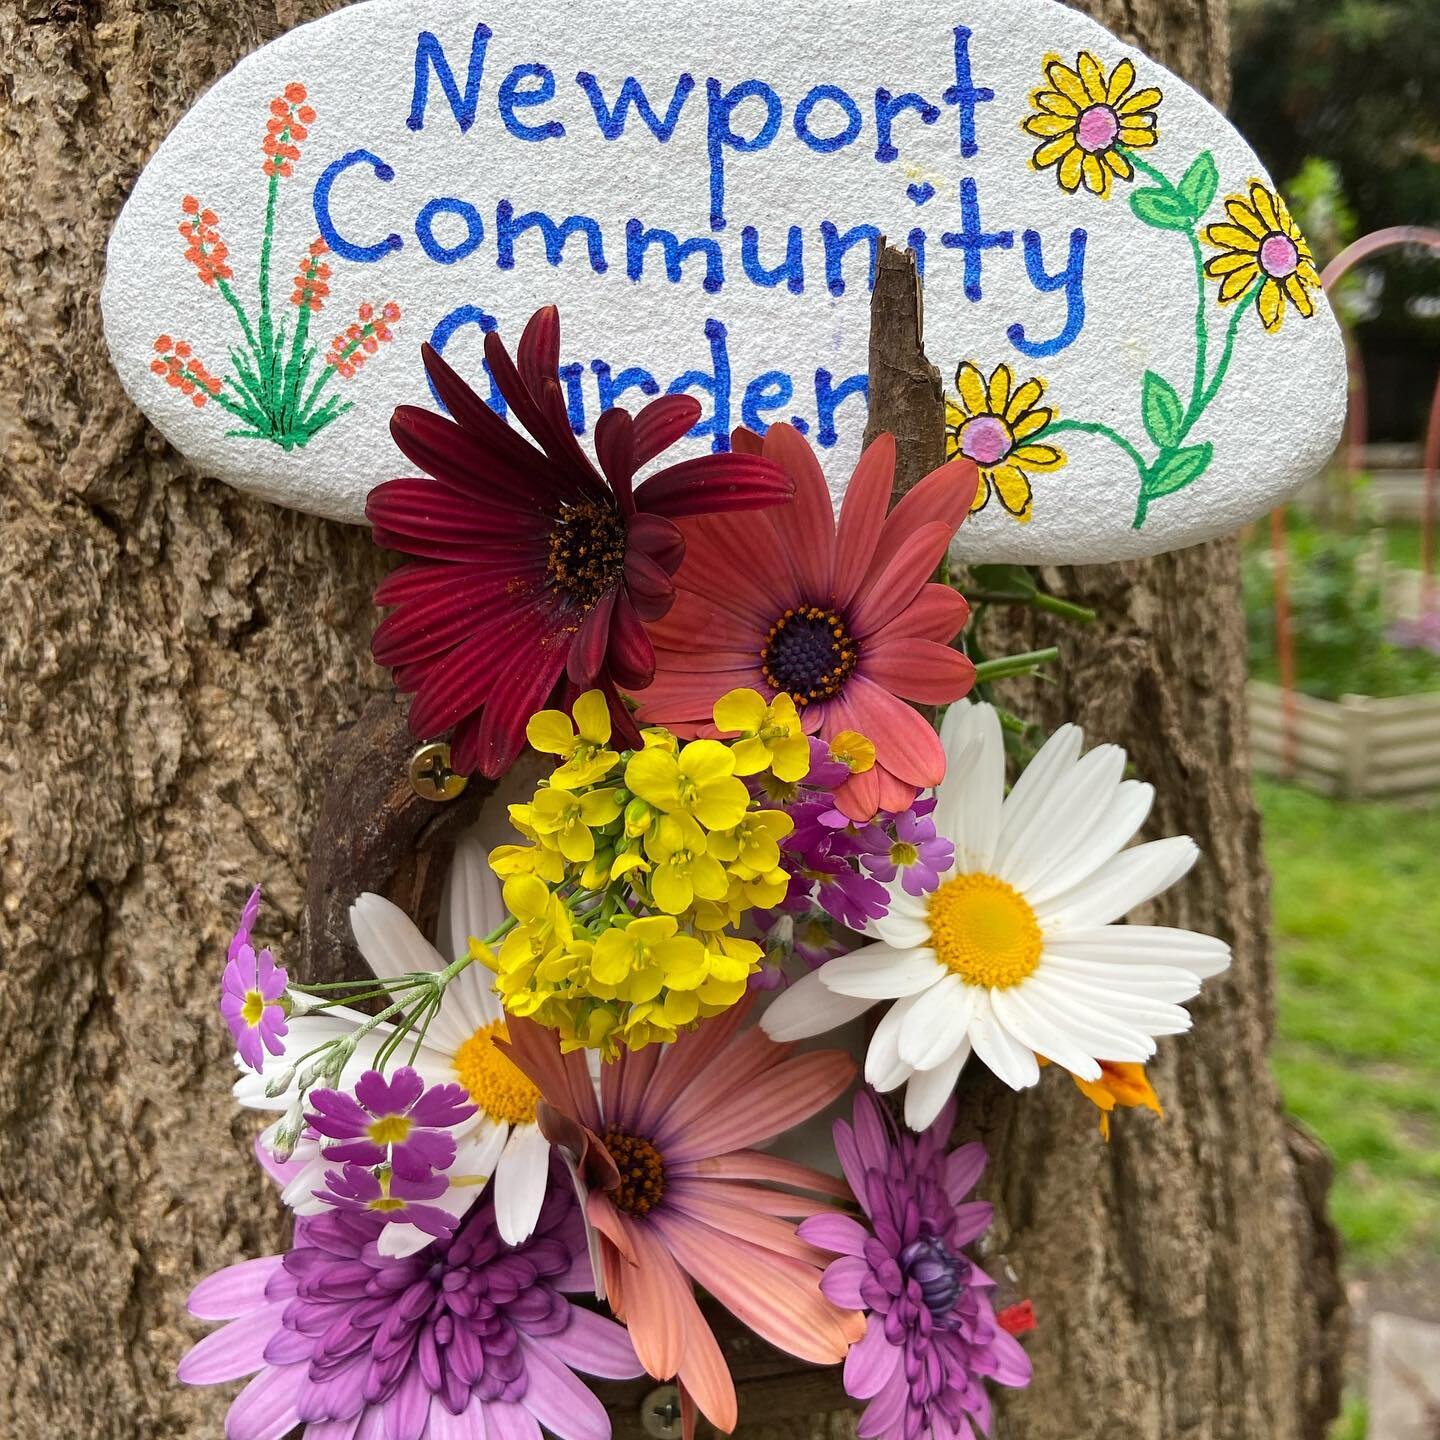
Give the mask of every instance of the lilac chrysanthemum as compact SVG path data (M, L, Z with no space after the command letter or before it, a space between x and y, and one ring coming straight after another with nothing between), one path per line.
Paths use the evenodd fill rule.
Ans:
M864 1212L864 1220L833 1214L806 1219L797 1231L804 1241L840 1256L826 1269L821 1288L835 1304L869 1311L866 1334L850 1351L843 1370L846 1393L869 1403L858 1425L859 1436L920 1440L974 1440L975 1427L988 1434L991 1408L984 1379L1015 1387L1028 1385L1032 1366L1022 1346L997 1323L990 1296L993 1283L962 1250L991 1223L992 1206L978 1202L962 1203L985 1169L984 1148L976 1142L947 1153L946 1143L955 1112L953 1099L921 1135L902 1133L870 1091L856 1096L853 1125L836 1121L834 1139L843 1170Z
M278 1056L283 1050L283 1037L289 1032L282 1000L289 980L285 970L276 964L269 948L256 952L250 937L259 910L261 887L255 887L243 908L241 919L228 947L226 968L223 973L219 1008L228 1025L241 1061L254 1071L262 1069L265 1049Z
M372 1167L388 1163L396 1174L412 1180L424 1180L434 1171L447 1169L455 1159L456 1141L449 1131L477 1113L465 1088L458 1084L425 1085L424 1078L412 1067L400 1067L389 1080L377 1070L368 1070L355 1082L354 1091L317 1090L308 1095L312 1112L307 1117L311 1128L320 1136L325 1159Z
M375 1244L382 1222L376 1215L335 1211L297 1219L293 1247L287 1254L242 1262L206 1279L190 1295L189 1310L199 1318L231 1322L196 1345L181 1362L178 1375L189 1384L211 1384L254 1375L231 1406L226 1421L227 1440L274 1440L300 1425L306 1440L540 1440L542 1424L561 1440L608 1440L610 1424L602 1404L571 1370L611 1378L633 1378L642 1372L623 1327L572 1304L564 1295L593 1288L580 1216L568 1178L558 1163L532 1238L513 1248L499 1238L490 1194L475 1207L456 1235L400 1260L380 1256Z

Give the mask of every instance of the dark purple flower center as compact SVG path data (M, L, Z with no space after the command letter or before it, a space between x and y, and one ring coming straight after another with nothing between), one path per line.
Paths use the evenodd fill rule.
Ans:
M617 1208L625 1213L638 1216L645 1216L662 1200L665 1190L665 1176L663 1159L651 1140L631 1134L613 1125L604 1132L603 1143L621 1175L619 1187L610 1193L610 1198Z
M587 609L623 580L627 541L627 532L624 520L614 505L604 501L583 500L564 507L550 536L547 563L547 581L579 605Z
M937 1237L923 1236L905 1247L898 1257L905 1277L916 1282L925 1304L936 1322L943 1321L949 1314L961 1292L961 1272L967 1264L964 1257L953 1257Z
M841 618L834 612L810 604L786 611L770 628L760 659L765 680L776 689L788 692L798 707L834 698L842 689L858 660L858 647Z

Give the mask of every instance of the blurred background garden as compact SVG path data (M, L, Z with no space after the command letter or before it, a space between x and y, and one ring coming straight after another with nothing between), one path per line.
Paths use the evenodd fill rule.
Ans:
M1426 493L1440 439L1440 6L1429 0L1234 0L1232 114L1286 193L1322 268L1362 237L1394 227L1430 228L1357 263L1330 291L1352 345L1352 433L1331 469L1272 525L1258 525L1245 537L1244 576L1252 682L1252 718L1267 859L1271 870L1278 979L1275 1067L1289 1110L1322 1139L1336 1158L1332 1213L1343 1235L1355 1326L1348 1403L1335 1440L1391 1440L1377 1382L1415 1392L1395 1409L1429 1413L1415 1436L1440 1437L1440 1329L1434 1331L1433 1366L1382 1380L1366 1373L1371 1316L1381 1312L1440 1325L1440 607Z

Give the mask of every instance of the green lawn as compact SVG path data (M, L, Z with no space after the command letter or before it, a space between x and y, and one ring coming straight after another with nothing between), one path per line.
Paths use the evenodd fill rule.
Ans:
M1352 1265L1373 1269L1404 1254L1440 1255L1440 808L1417 810L1388 804L1333 801L1287 785L1259 780L1256 785L1265 823L1266 857L1272 873L1278 984L1278 1030L1273 1061L1288 1107L1330 1147L1338 1165L1331 1205Z

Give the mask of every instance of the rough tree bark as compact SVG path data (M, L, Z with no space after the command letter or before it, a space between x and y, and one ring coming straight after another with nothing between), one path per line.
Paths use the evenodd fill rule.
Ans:
M0 559L0 795L0 1434L11 1437L218 1437L227 1395L177 1387L173 1364L196 1333L181 1309L185 1290L206 1270L280 1245L285 1225L247 1155L250 1127L228 1102L230 1067L213 1000L216 957L251 880L266 879L265 938L293 947L327 742L383 683L368 661L369 591L383 564L362 532L285 513L193 476L129 405L104 360L97 298L106 236L134 175L194 97L254 46L334 5L324 0L5 0L0 6L0 204L0 432L4 445ZM1066 632L1060 684L1025 701L1126 745L1160 794L1153 829L1193 833L1207 859L1158 918L1221 931L1236 945L1235 970L1197 1006L1197 1035L1164 1048L1156 1072L1167 1120L1126 1115L1107 1149L1071 1088L1051 1082L1018 1103L971 1077L964 1120L993 1146L999 1246L1038 1305L1037 1382L1002 1417L1003 1435L1031 1440L1318 1440L1332 1400L1340 1311L1316 1152L1288 1139L1265 1063L1271 1015L1264 881L1245 760L1234 546L1224 543L1147 563L1049 574L1053 587L1104 612L1093 632ZM1221 0L1098 0L1093 11L1213 95L1224 96L1227 37ZM847 1419L818 1416L789 1427L747 1427L747 1434L844 1435ZM1011 623L1026 647L1050 637Z

